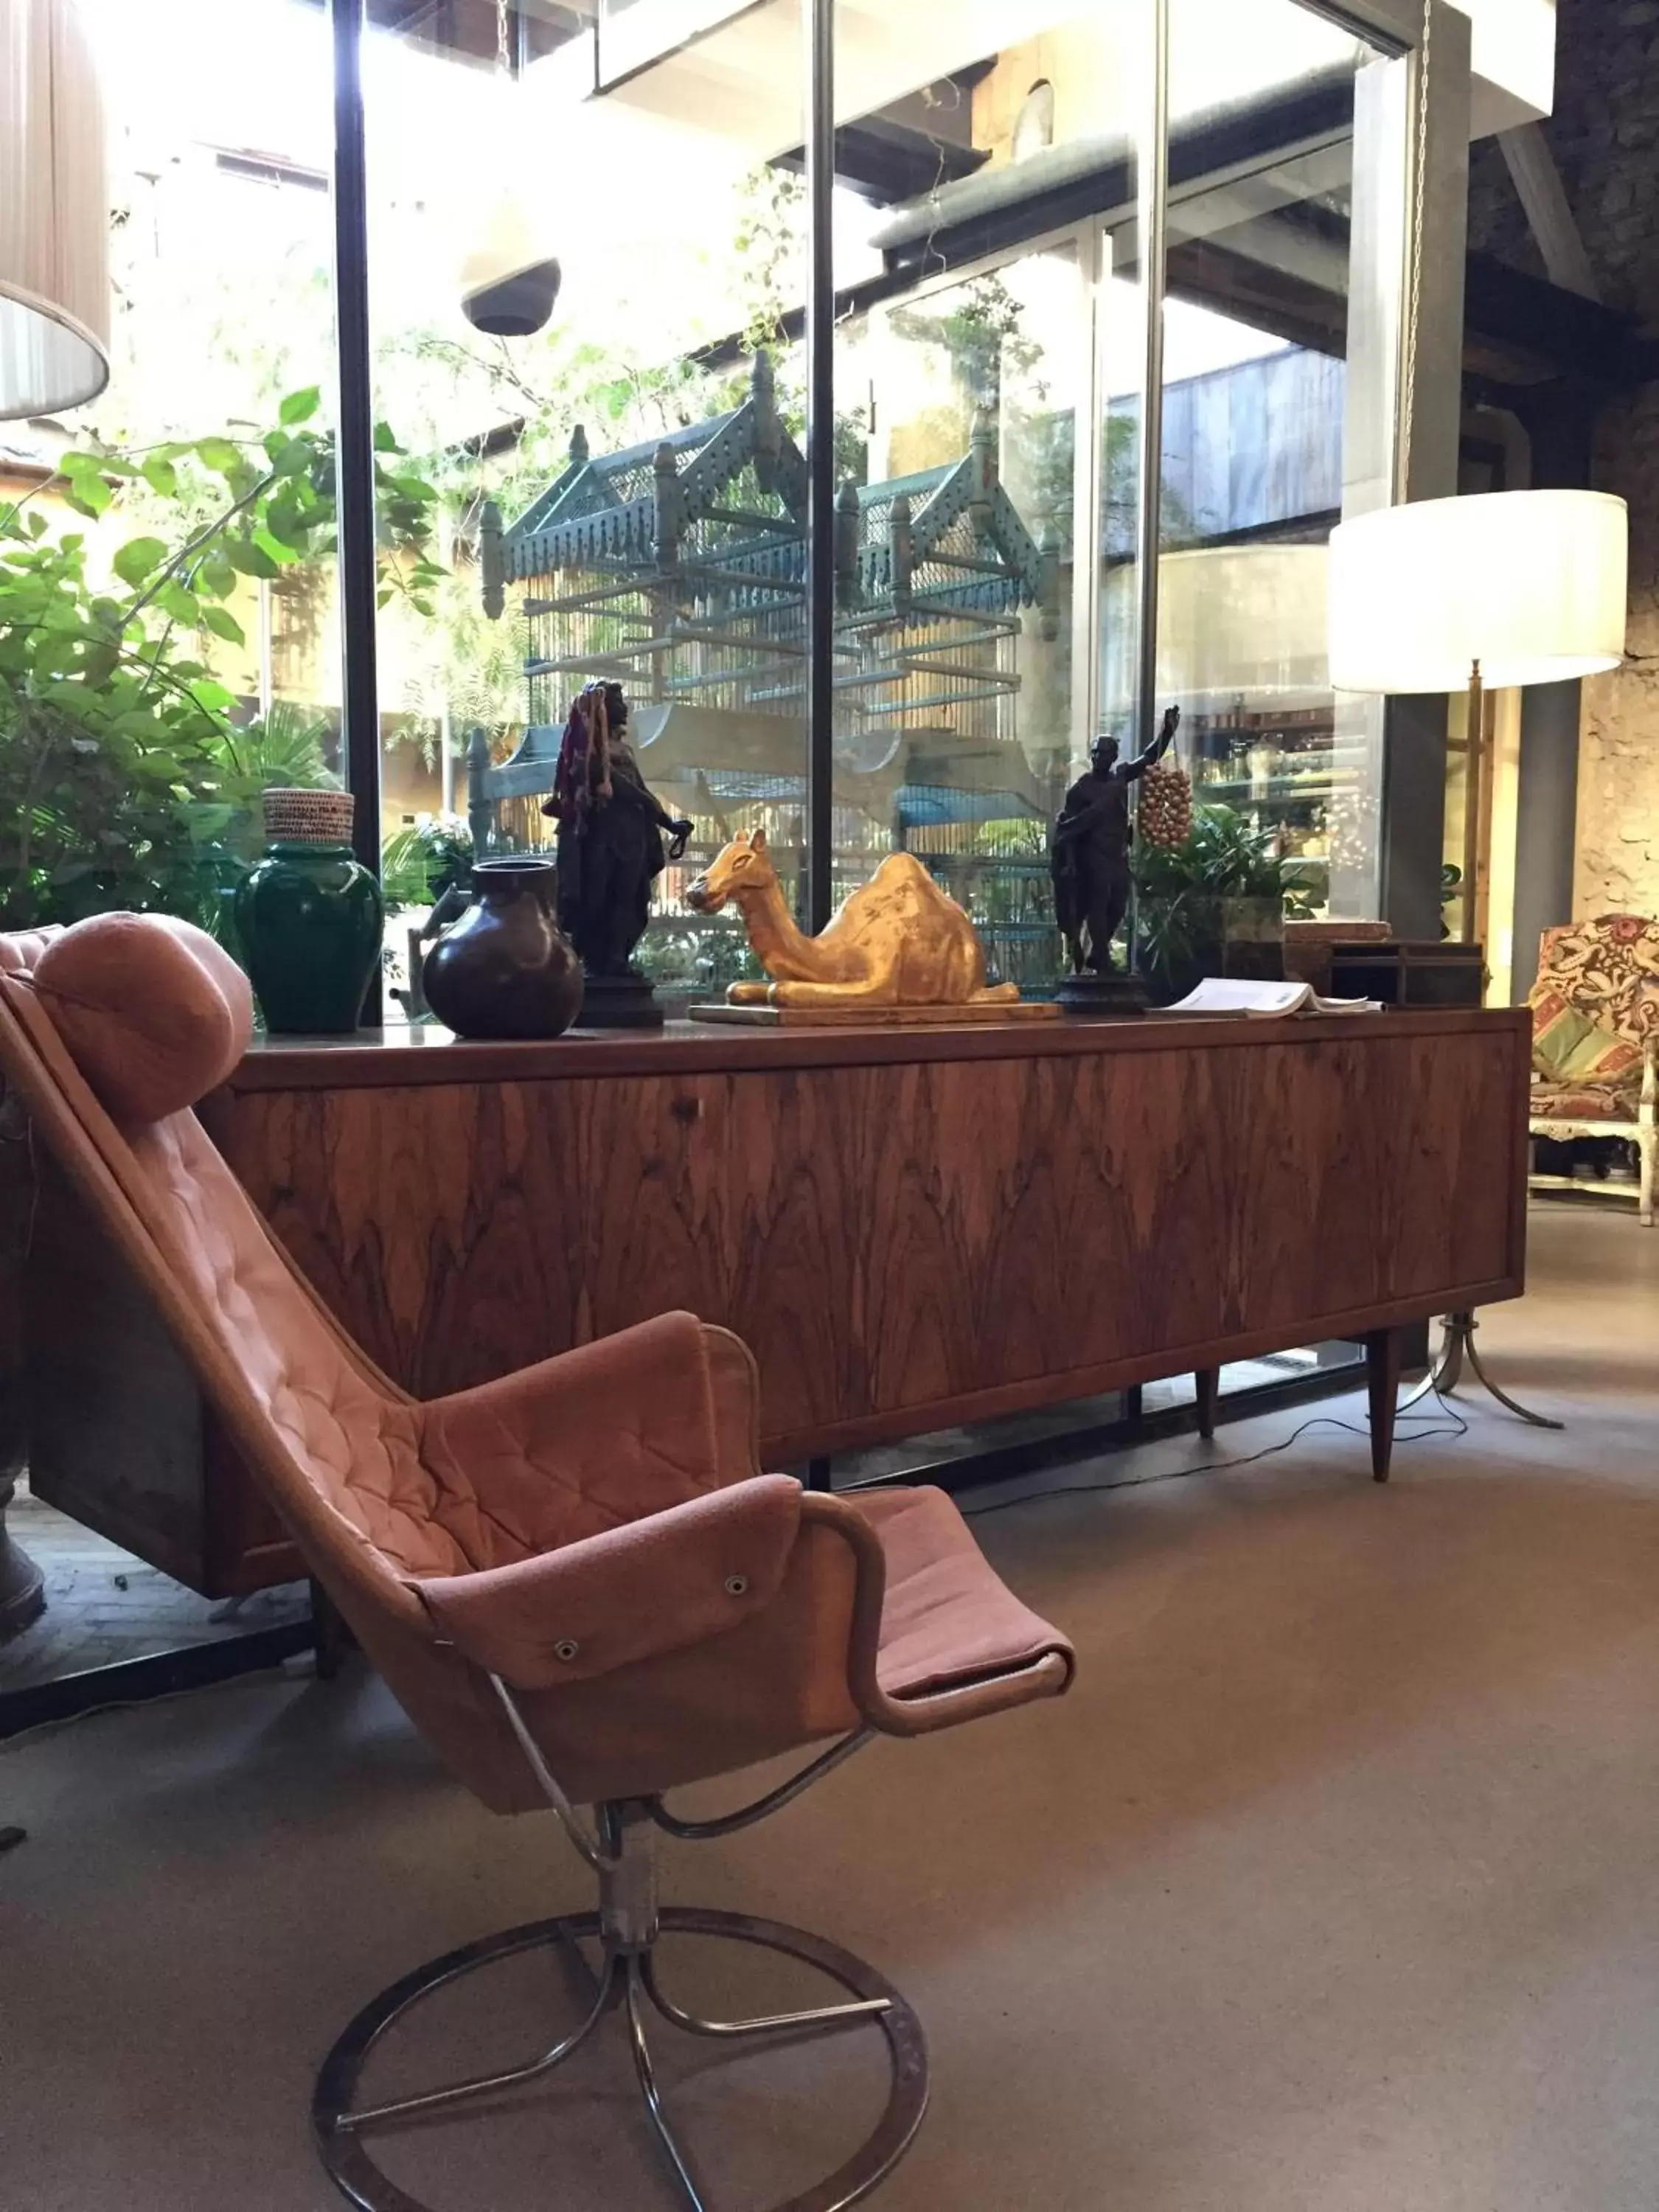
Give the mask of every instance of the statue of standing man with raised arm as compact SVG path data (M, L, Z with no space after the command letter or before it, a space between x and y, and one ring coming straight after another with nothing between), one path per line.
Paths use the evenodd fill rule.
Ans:
M1127 912L1131 892L1129 787L1166 753L1179 727L1180 708L1173 705L1166 711L1158 736L1143 751L1123 762L1116 739L1103 733L1091 746L1090 769L1070 787L1050 836L1050 863L1057 921L1069 948L1073 975L1061 990L1061 1003L1077 1011L1129 1012L1145 1003L1139 986L1114 965L1111 946Z

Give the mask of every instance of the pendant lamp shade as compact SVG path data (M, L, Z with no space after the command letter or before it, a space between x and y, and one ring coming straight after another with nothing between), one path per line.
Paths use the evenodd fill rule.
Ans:
M1425 694L1462 690L1474 665L1488 689L1561 680L1613 668L1623 656L1626 615L1627 513L1625 501L1610 495L1580 489L1540 489L1442 498L1378 510L1338 525L1329 541L1329 680L1335 689L1376 694Z
M89 40L73 0L0 0L0 420L78 406L101 392L108 379L109 290L107 261L108 218L103 114Z
M509 188L501 192L491 211L484 235L468 256L460 270L461 305L467 320L486 335L516 337L533 335L547 325L562 283L561 265L533 230L526 201Z

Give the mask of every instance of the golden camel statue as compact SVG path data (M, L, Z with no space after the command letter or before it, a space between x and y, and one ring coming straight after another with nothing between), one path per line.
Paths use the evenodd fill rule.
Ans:
M693 911L712 915L733 898L740 909L752 948L773 981L734 982L727 990L728 1002L789 1008L920 1007L1006 1005L1019 999L1016 984L986 985L983 950L969 917L914 855L899 852L884 859L869 882L854 890L820 935L806 936L797 927L766 848L763 830L738 834L684 895Z

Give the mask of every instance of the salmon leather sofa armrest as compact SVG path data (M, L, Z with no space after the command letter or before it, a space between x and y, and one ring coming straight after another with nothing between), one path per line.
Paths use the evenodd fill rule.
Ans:
M532 1559L465 1575L419 1579L410 1583L442 1637L477 1665L521 1691L546 1690L586 1680L699 1643L732 1629L775 1600L800 1528L802 1490L793 1478L774 1474L746 1480Z
M427 1401L419 1408L422 1458L447 1487L473 1493L483 1515L512 1537L473 1551L473 1564L486 1568L561 1546L679 1504L755 1473L751 1411L733 1397L729 1380L742 1346L723 1339L714 1362L703 1324L687 1313L669 1313L461 1393Z

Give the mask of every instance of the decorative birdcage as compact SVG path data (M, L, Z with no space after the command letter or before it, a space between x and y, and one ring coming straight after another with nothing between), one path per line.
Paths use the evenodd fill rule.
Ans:
M492 504L482 515L481 559L484 611L497 618L516 586L527 631L527 733L512 763L493 766L482 738L475 741L471 782L474 831L481 848L533 835L525 799L547 787L568 698L588 681L622 683L633 707L630 732L647 781L697 823L692 859L735 826L765 826L769 839L800 842L808 778L807 464L777 408L772 362L759 353L745 400L732 411L607 456L594 456L579 428L564 471L507 526ZM957 791L964 824L984 820L988 793L1006 783L1012 813L1038 813L1012 705L1021 686L1015 647L1030 620L1050 640L1058 633L1058 553L1038 544L999 478L995 421L981 413L962 458L885 483L842 486L835 523L834 716L837 857L854 883L904 834L911 785L926 783L929 820L951 819Z

